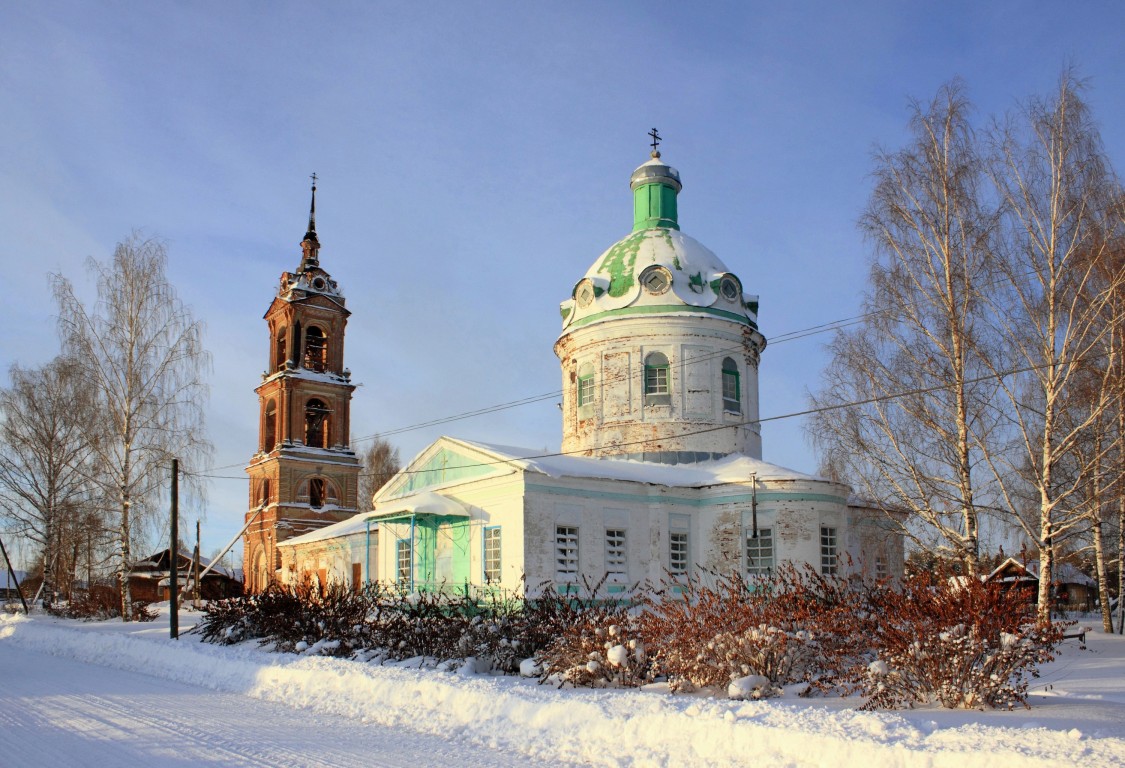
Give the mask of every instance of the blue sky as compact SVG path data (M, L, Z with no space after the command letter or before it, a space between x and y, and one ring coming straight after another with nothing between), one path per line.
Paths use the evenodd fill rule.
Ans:
M1125 6L1111 2L772 3L163 2L3 3L0 8L0 255L10 285L3 302L0 365L44 363L58 350L47 273L56 270L81 283L87 255L105 259L134 228L167 240L171 278L206 328L213 360L209 431L216 446L214 479L204 525L204 548L213 549L237 532L247 502L242 467L256 447L256 386L269 349L262 317L282 271L296 267L307 214L309 173L319 174L318 215L322 265L341 283L352 312L345 354L357 382L351 422L357 438L560 389L562 383L552 345L560 329L558 306L594 259L631 227L630 171L647 158L647 130L660 128L665 159L681 171L680 219L683 230L714 250L761 300L760 324L767 339L857 314L870 250L855 225L869 193L873 148L903 143L909 99L927 100L953 76L963 77L982 120L1054 87L1063 65L1074 64L1089 81L1088 97L1114 165L1125 165ZM540 450L557 448L562 434L554 399L392 438L406 460L442 433ZM759 376L763 418L800 411L823 370L828 333L767 347ZM798 418L763 425L765 459L806 472L817 467Z

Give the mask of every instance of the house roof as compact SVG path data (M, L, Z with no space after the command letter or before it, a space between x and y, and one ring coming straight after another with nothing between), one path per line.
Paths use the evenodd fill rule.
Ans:
M1017 580L1038 581L1040 563L1036 558L1023 564L1014 557L1009 557L992 571L985 579L990 581L1001 578L1004 572L1012 572L1012 575L1002 578ZM1086 586L1096 586L1096 582L1073 565L1062 563L1055 563L1053 577L1055 582L1062 584L1078 584Z

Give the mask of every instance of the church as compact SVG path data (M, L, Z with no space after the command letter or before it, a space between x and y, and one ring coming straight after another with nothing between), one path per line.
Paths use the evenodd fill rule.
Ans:
M338 286L321 267L315 225L315 192L298 272L283 274L277 296L265 315L270 335L270 367L257 390L261 412L259 447L247 470L251 479L244 558L248 590L259 591L269 582L359 585L374 580L406 590L580 592L586 584L603 583L602 594L620 592L639 582L682 578L701 571L765 574L784 561L811 565L821 572L901 578L904 542L884 513L852 498L848 486L763 462L759 415L758 370L767 341L757 326L759 301L713 252L680 230L677 199L683 186L678 171L663 161L655 141L651 158L632 173L633 229L599 256L561 302L562 331L553 344L562 372L562 445L557 454L443 436L416 456L369 500L355 498L360 469L348 443L348 412L353 386L342 359L347 310Z

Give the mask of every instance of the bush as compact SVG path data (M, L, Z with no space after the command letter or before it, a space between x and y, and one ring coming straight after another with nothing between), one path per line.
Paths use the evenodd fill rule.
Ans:
M902 591L886 595L871 641L877 658L865 668L853 670L858 688L867 699L866 708L890 708L938 703L947 708L1011 707L1026 703L1028 677L1038 677L1037 665L1051 660L1067 624L1057 623L1042 626L1034 623L1033 607L1015 592L964 577L947 578L921 573L905 581Z
M866 607L867 593L845 578L820 575L808 567L798 569L786 563L769 576L747 581L739 575L704 574L650 594L639 621L644 642L655 651L655 660L659 673L666 675L673 691L730 685L733 681L750 676L765 677L770 685L758 687L758 695L772 695L789 683L807 683L826 690L834 685L841 671L866 651L870 611Z
M569 609L572 620L565 622L556 638L535 656L541 671L540 680L580 686L600 687L613 686L636 687L652 680L653 667L636 621L630 614L631 606L626 602L591 600ZM560 601L557 596L552 602Z
M583 584L583 598L541 587L534 598L493 593L480 598L439 592L408 595L376 583L357 593L336 584L325 590L272 586L260 595L211 602L198 629L209 642L234 643L252 639L280 650L382 661L426 657L434 664L474 658L476 667L516 673L525 659L534 658L540 681L593 687L641 685L664 676L673 692L705 688L720 689L737 698L772 696L788 685L802 684L804 692L861 693L866 709L936 703L946 707L1009 707L1026 702L1027 677L1036 675L1036 665L1051 659L1065 625L1036 626L1026 604L1015 595L967 578L951 581L923 574L907 578L901 589L784 565L769 576L747 581L736 575L706 574L640 592L626 601L600 598L601 584Z
M43 605L48 614L65 618L90 621L117 618L121 617L121 595L119 587L101 584L95 584L87 590L73 592L70 600ZM155 620L157 615L148 602L133 600L131 621L147 622Z

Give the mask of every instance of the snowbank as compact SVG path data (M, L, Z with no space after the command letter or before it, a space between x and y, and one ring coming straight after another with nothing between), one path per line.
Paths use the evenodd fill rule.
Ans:
M615 766L660 764L725 765L748 762L788 766L911 766L983 768L1076 764L1089 768L1121 765L1125 752L1125 639L1092 635L1089 652L1070 648L1057 664L1072 674L1039 687L1033 711L983 713L930 710L901 713L857 712L840 700L733 701L641 691L558 690L523 679L374 665L337 659L265 653L252 644L227 648L202 644L189 635L176 642L167 638L166 624L76 623L40 617L0 617L0 641L41 652L319 711L520 752L529 756ZM1047 669L1046 680L1060 670Z

